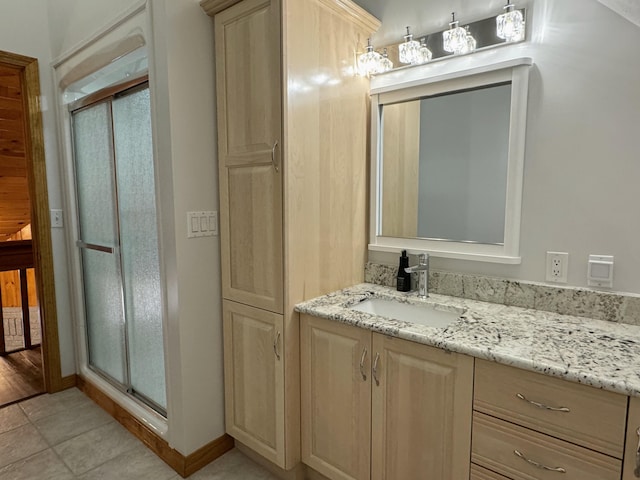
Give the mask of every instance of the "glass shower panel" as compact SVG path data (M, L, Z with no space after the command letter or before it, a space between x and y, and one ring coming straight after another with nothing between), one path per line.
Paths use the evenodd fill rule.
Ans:
M101 103L77 112L73 115L73 130L77 191L81 239L87 243L112 247L116 245L115 198L113 163L113 155L111 143L111 130L110 107L108 103Z
M149 89L144 89L116 98L112 105L117 169L118 207L122 264L123 271L130 369L130 383L134 391L165 409L166 403L162 310L158 247L158 227L157 223Z
M123 384L127 381L123 300L117 244L117 229L115 215L115 187L111 133L110 104L101 103L74 113L73 118L73 130L77 194L85 301L89 364Z
M112 254L83 248L82 253L84 276L85 306L88 325L87 332L90 364L121 383L126 383L126 366L124 328L124 316L120 283L119 264L118 257Z

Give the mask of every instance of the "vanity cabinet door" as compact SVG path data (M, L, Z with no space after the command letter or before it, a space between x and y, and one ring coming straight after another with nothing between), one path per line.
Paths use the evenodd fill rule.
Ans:
M274 463L284 464L284 364L282 352L283 338L283 316L226 300L223 304L224 365L225 383L225 417L227 433Z
M303 462L329 478L337 480L368 480L370 475L370 430L371 388L370 377L371 333L367 330L309 316L301 315L301 348L302 456Z
M640 397L630 397L629 402L626 438L622 480L637 480L640 476L640 455L638 455L640 444ZM638 473L636 475L636 468Z
M422 479L469 479L471 432L473 370L474 358L399 339L373 333L372 400L372 480Z

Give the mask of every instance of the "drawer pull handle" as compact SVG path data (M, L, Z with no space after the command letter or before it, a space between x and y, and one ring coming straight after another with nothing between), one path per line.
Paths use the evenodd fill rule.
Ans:
M279 169L277 161L275 152L278 145L278 141L276 140L273 145L272 149L271 150L272 164L275 171L275 172L279 172Z
M281 333L282 332L278 331L273 343L273 347L275 355L277 358L277 360L280 360L279 346L279 342L281 334Z
M366 346L363 350L359 366L360 367L360 371L363 381L367 381L367 377L364 370L364 364L367 353L367 351Z
M378 370L377 372L379 358L380 356L378 352L377 351L374 361L373 365L372 372L376 385L379 386L380 382L378 376Z
M539 408L547 410L567 413L570 412L570 409L566 407L553 407L545 405L544 404L527 399L523 394L517 393L516 396L520 399L527 402L532 405Z
M523 454L517 450L514 450L514 454L516 455L535 467L545 470L550 471L561 473L566 473L565 469L561 467L550 467L539 463L533 460L529 459Z
M636 435L638 436L639 440L638 447L636 453L636 465L634 471L634 475L636 478L640 478L640 426L636 431Z

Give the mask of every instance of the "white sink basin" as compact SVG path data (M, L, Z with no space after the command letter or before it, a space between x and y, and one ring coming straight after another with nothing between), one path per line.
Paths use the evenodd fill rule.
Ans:
M457 309L450 307L446 310L439 306L430 304L420 305L409 304L380 298L370 298L350 307L350 309L376 315L387 318L433 327L446 327L455 321L464 313L464 309Z

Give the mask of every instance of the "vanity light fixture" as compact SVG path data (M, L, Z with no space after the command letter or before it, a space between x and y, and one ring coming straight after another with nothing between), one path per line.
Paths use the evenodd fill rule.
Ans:
M429 62L432 58L432 54L431 50L428 49L426 43L426 37L422 37L420 41L419 55L419 59L418 63L425 63Z
M459 22L455 18L455 12L452 12L452 22L449 23L449 30L446 30L442 33L443 37L443 49L448 52L456 54L460 54L467 53L468 44L467 39L467 33L466 29L459 26Z
M407 32L404 36L404 43L399 45L399 62L407 64L415 64L420 63L420 50L421 46L419 42L413 40L413 36L410 32L410 27L406 26Z
M379 53L375 51L370 39L369 37L365 53L361 54L358 58L358 68L360 75L365 76L369 76L375 73L377 73L380 67L380 64L382 57Z
M498 37L508 42L516 42L524 39L525 31L525 24L522 12L519 10L515 10L515 6L511 2L511 0L507 0L507 4L504 8L505 12L503 14L496 16L496 33Z
M382 73L391 70L393 67L393 63L388 57L387 49L385 48L382 55L379 63L379 67L377 73Z

